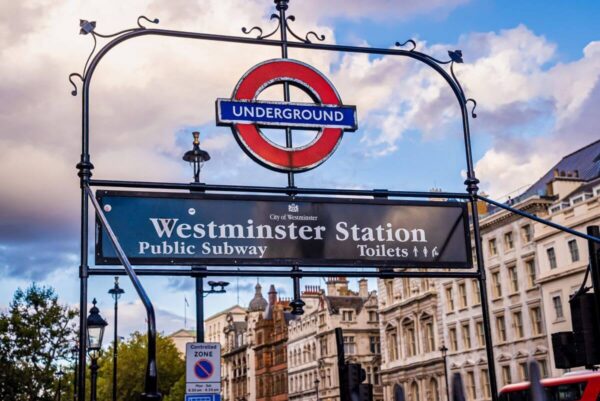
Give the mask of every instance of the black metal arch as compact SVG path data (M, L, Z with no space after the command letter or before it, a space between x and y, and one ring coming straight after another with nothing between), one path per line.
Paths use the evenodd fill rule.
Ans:
M599 243L600 239L560 226L478 195L478 181L474 171L469 124L469 114L475 119L476 101L467 97L454 72L454 64L463 62L461 50L448 51L449 60L443 61L416 50L416 42L410 39L402 43L396 41L396 48L377 48L313 43L311 39L321 42L326 39L312 30L303 36L295 33L287 22L296 20L293 15L286 16L289 0L274 0L277 12L270 16L278 21L274 30L265 35L261 27L241 28L244 34L259 33L255 38L148 28L142 25L142 20L155 24L159 22L140 15L137 21L138 27L107 35L95 32L96 22L80 20L81 34L92 36L94 45L81 73L72 73L68 78L73 87L72 96L79 94L73 78L78 78L82 83L82 147L80 160L77 166L81 189L80 308L80 344L87 344L87 330L85 313L87 309L88 279L90 275L109 275L128 274L146 309L148 316L148 363L146 369L145 392L141 395L141 400L158 400L162 398L158 391L158 374L156 364L156 326L153 306L136 275L221 276L266 276L291 277L294 283L295 307L299 307L299 278L306 276L335 276L340 274L339 270L302 270L298 265L286 270L250 270L206 269L199 273L190 269L135 269L129 262L112 231L92 191L93 186L108 187L171 189L197 191L272 193L293 196L300 194L368 196L379 197L454 198L469 202L471 206L471 215L477 265L476 271L464 272L430 271L426 272L383 270L372 272L353 272L343 273L352 276L365 276L385 278L405 277L476 278L479 283L492 397L493 401L497 401L497 387L486 283L478 214L476 204L479 199L523 216ZM370 190L347 190L343 189L299 188L294 185L294 172L287 173L288 187L275 187L220 185L104 180L91 179L93 167L90 159L89 130L90 85L95 70L105 55L116 46L128 40L143 36L160 36L276 47L281 48L282 58L288 58L288 48L408 57L421 62L433 69L446 81L457 99L461 112L467 172L465 193ZM91 269L88 264L89 228L88 214L90 201L102 224L107 230L119 257L125 269L95 268ZM78 400L85 400L85 374L86 358L85 347L81 346L79 355L78 388ZM96 52L98 38L113 38ZM286 131L286 147L292 147L292 133L289 127ZM289 86L283 83L284 101L289 101ZM278 32L280 40L268 39ZM467 107L470 101L473 105L470 114ZM288 32L296 41L288 40ZM402 49L406 45L411 45L411 49ZM442 66L449 65L449 72Z

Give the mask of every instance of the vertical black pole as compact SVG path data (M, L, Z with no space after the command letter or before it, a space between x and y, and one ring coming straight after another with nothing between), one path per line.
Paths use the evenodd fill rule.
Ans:
M113 347L114 347L113 354L113 372L112 393L112 400L117 401L117 373L118 339L117 333L118 315L118 298L119 297L115 296L114 313L114 338Z
M77 355L75 357L75 368L73 374L73 401L77 401L78 397L77 392L77 387L78 367L78 358L79 354L77 352Z
M345 401L350 401L350 396L347 386L347 374L346 369L344 349L343 334L343 330L339 327L335 329L335 334L337 354L338 374L340 400Z
M441 350L443 357L444 372L445 382L446 391L447 401L450 401L450 391L448 375L447 364L447 353L448 349L447 349L444 344L441 349Z
M204 342L205 338L204 333L204 325L203 290L203 276L195 276L196 314L196 342ZM206 266L192 266L192 271L201 271L206 270Z
M98 369L97 359L95 358L91 358L91 368L90 366L91 374L91 392L90 401L97 401L96 394L97 373Z
M594 291L596 311L597 324L600 329L600 243L588 239L588 245L590 269L591 278ZM588 226L587 230L588 235L600 238L600 226Z
M274 0L276 8L279 12L280 24L280 34L282 43L281 50L282 58L286 59L288 58L287 35L287 24L285 11L287 10L289 0ZM286 134L286 147L290 149L293 145L291 128L287 127L285 128ZM283 82L284 94L284 102L290 102L290 92L288 82ZM294 187L295 185L293 172L287 172L288 180L288 187Z
M62 369L59 373L58 391L58 401L61 401L62 395L62 378L63 374Z
M479 275L478 280L480 289L483 321L489 377L492 401L498 401L498 392L496 378L495 361L493 348L488 300L486 282L486 275L484 263L478 212L477 207L477 199L479 181L475 175L471 143L469 123L469 116L465 96L460 85L457 85L460 92L460 97L459 102L461 109L467 171L467 178L464 183L470 196L471 213L473 230L473 236L475 247L477 262L477 268ZM454 62L450 66L453 77L454 76L453 69Z

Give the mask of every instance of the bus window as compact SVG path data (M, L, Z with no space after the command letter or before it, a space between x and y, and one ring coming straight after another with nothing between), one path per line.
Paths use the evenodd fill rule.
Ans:
M527 390L522 390L506 392L500 394L499 399L499 401L530 401L530 398L529 389L525 389Z
M588 382L578 382L580 383L563 384L556 386L549 387L545 387L545 391L547 396L547 401L579 401L583 396L587 383Z

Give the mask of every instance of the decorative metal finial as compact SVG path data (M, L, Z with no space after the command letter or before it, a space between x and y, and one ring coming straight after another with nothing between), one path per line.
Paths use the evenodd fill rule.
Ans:
M199 145L200 141L199 140L200 133L199 131L195 131L193 132L192 132L194 140L193 139L193 144L195 145Z

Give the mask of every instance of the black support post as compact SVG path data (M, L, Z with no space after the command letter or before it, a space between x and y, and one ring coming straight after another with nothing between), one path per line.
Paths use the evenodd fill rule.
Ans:
M196 308L196 342L205 342L204 323L204 309L203 300L204 296L203 285L203 275L195 275L195 286ZM206 266L192 266L192 272L201 272L206 271Z
M590 269L591 278L594 291L597 324L600 329L600 243L596 241L588 240L588 245ZM587 226L587 234L596 238L600 238L600 226Z

